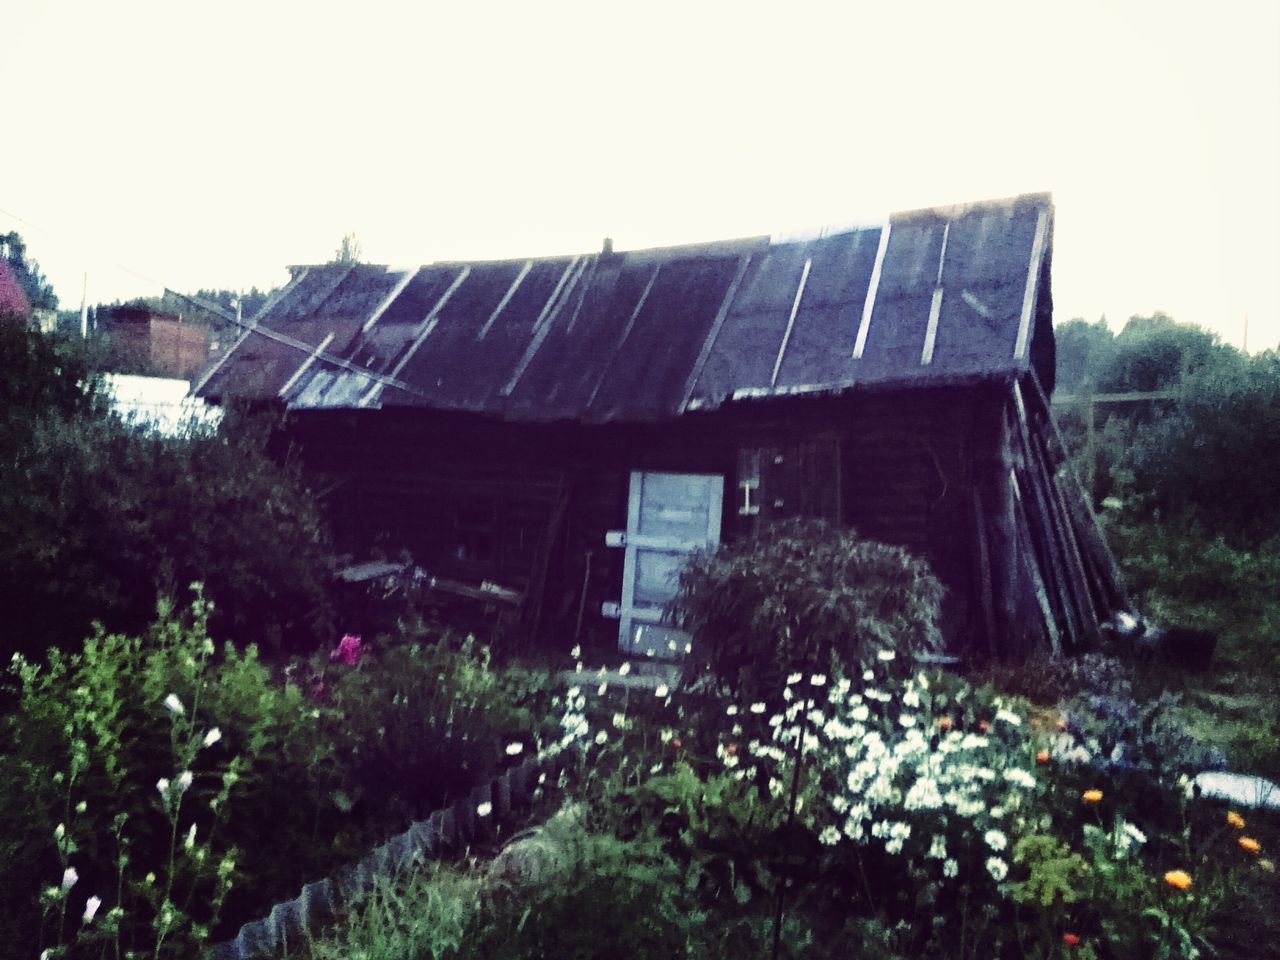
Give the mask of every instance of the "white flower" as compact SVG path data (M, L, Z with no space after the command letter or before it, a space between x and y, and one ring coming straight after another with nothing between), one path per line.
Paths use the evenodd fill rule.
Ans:
M1003 721L1013 726L1020 726L1022 721L1020 716L1013 712L1002 708L995 715L995 719Z
M207 732L203 740L203 746L207 748L212 746L221 740L222 736L219 728L215 727Z
M890 662L894 660L896 655L894 651L890 650L880 650L877 654L878 659L884 662Z
M790 702L793 698L793 694L791 689L789 686L784 688L782 695L784 700Z
M1007 875L1008 871L1007 864L1002 859L995 857L991 857L986 862L986 867L993 879L997 882L1003 881Z
M87 811L87 801L81 800L83 801L78 802L75 808L77 813L82 814Z
M902 699L904 706L914 709L919 707L920 703L919 697L914 688L908 688L905 692Z
M78 873L75 868L69 866L64 871L61 886L62 891L69 891L78 880Z
M477 816L482 817L488 817L492 812L492 802L486 801L479 804L476 809Z
M1021 768L1012 767L1006 769L1003 774L1005 780L1017 786L1023 787L1025 789L1032 789L1035 785L1034 777L1027 771Z
M597 689L597 696L602 697L605 693L608 686L607 682L601 682Z
M943 876L949 878L955 878L958 874L958 862L953 858L949 858L945 860L943 867Z
M905 728L910 728L914 726L916 722L916 718L912 715L908 714L902 714L899 718L899 723Z
M1007 846L1007 839L1004 833L997 830L989 830L984 834L984 839L986 843L993 851L998 852L1003 851Z
M193 848L195 843L197 828L195 823L192 823L188 831L184 841L184 847L189 850Z
M1147 837L1141 830L1131 823L1125 822L1123 826L1124 833L1128 835L1133 841L1140 845L1146 843Z
M788 674L786 685L789 686L800 683L802 679L802 674L799 672Z
M809 682L811 686L819 687L824 686L827 682L827 678L825 674L814 674L810 676Z
M601 729L597 734L594 742L598 745L603 745L607 741L608 737L607 732Z
M932 840L931 846L926 856L933 859L944 859L946 856L946 850L945 835L941 834L935 834Z
M185 713L184 707L180 699L174 693L170 693L163 702L164 707L172 713L179 716Z
M571 649L570 654L571 659L578 660L581 656L581 648L580 644L576 645Z
M524 745L519 742L513 742L508 744L505 751L508 756L515 756L520 754L524 750Z
M193 779L193 775L191 771L187 770L182 772L179 776L177 782L177 786L180 792L184 793L192 785Z
M669 696L669 689L667 684L663 683L658 686L654 691L655 697L660 699Z
M163 796L167 795L170 787L170 781L166 778L160 778L156 784L157 791Z
M821 832L819 836L819 842L825 845L834 845L838 843L841 835L839 830L835 826L827 825Z
M872 670L866 669L863 674L863 680L869 682L874 679L874 674Z
M83 922L86 923L92 922L101 904L101 899L96 896L90 896L86 902L83 917Z
M865 703L861 703L852 711L850 715L853 720L858 723L864 723L868 720L870 711L868 707Z
M726 716L734 716L738 714L739 710L736 705L729 705L726 709Z
M629 662L624 662L621 666L618 671L620 676L625 676L629 674L631 669L631 666Z
M65 834L65 828L64 824L60 823L55 827L54 835L56 840L61 840Z

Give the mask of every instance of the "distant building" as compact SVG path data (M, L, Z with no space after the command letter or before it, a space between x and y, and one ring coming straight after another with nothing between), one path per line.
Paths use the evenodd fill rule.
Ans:
M208 365L212 355L210 330L204 325L186 320L179 316L161 313L146 304L129 304L101 310L99 321L111 340L112 365L131 372L143 372L156 376L189 380Z

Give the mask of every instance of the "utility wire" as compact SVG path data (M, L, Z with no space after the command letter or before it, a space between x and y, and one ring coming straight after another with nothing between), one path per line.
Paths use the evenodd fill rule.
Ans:
M179 292L156 280L119 262L114 262L117 268L147 283L194 305L241 329L245 335L257 334L265 338L302 352L317 362L322 362L361 376L381 385L395 388L421 398L427 396L399 379L364 368L344 358L326 352L306 342L260 325L254 320L247 321L233 315L223 308L201 298ZM1 207L0 214L25 225L41 233L50 234L47 230ZM224 359L237 347L238 343L230 347Z

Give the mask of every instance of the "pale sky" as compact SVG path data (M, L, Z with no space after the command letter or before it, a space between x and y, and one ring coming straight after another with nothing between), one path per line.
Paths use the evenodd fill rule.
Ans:
M534 3L112 2L0 1L0 87L6 94L0 161L0 231L21 231L66 307L78 306L86 270L91 302L160 292L136 273L180 290L278 285L288 264L329 260L344 233L357 233L367 260L392 264L593 251L608 234L619 249L780 232L848 221L876 222L892 211L1051 190L1056 200L1054 288L1057 318L1124 319L1158 310L1210 327L1238 346L1247 313L1251 350L1280 345L1280 1L1184 2L742 3Z

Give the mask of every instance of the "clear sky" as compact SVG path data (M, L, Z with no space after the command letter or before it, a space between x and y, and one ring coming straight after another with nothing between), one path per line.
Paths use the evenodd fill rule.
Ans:
M129 270L181 290L279 285L287 264L329 260L344 233L357 233L367 259L401 266L445 258L505 257L595 250L607 234L619 249L793 230L835 222L879 220L890 211L1048 190L1056 200L1054 283L1057 318L1124 319L1158 310L1208 326L1238 345L1247 313L1250 349L1280 345L1280 1L1121 2L772 3L528 3L240 2L0 0L0 88L6 93L0 150L0 230L19 229L66 306L78 306L86 270L91 302L159 292Z

